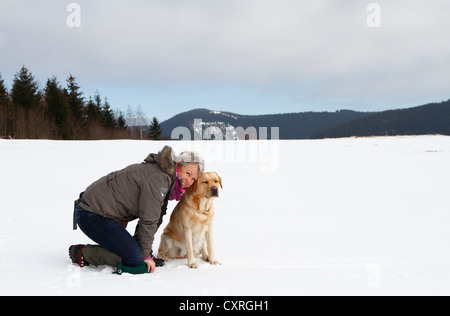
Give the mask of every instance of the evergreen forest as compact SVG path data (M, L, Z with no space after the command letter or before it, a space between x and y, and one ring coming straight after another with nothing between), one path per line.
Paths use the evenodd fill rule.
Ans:
M139 139L150 138L150 135L136 132L136 128L128 127L127 120L121 111L113 111L106 97L103 98L97 91L94 96L85 98L74 76L69 75L64 86L54 77L47 80L45 87L41 90L37 81L29 69L24 66L15 75L10 92L0 73L0 138L15 139L40 139L73 140L122 139L138 138ZM129 121L136 123L136 118L132 118L132 111L129 106ZM140 109L141 125L146 124ZM158 137L158 130L152 134ZM158 121L155 117L154 123Z

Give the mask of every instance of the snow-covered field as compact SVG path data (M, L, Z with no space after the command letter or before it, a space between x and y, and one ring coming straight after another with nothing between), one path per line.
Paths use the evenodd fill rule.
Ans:
M172 142L122 141L62 142L52 141L0 141L0 295L334 295L450 295L450 137L438 136L360 138L308 141ZM67 253L68 245L91 242L80 230L72 231L73 200L92 182L110 172L141 161L151 152L159 151L165 144L171 145L177 153L186 149L200 150L207 162L207 171L216 171L222 176L224 188L216 202L215 236L216 254L222 265L213 267L199 259L200 267L194 270L188 268L185 260L174 260L150 275L113 275L111 267L88 267L83 269L72 265ZM153 247L159 246L160 230ZM169 211L176 205L171 201ZM134 224L128 229L134 232Z

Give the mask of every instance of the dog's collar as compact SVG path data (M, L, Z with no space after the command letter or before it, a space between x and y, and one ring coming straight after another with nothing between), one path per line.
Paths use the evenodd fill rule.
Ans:
M181 202L184 202L188 207L197 212L204 213L202 214L208 215L211 209L211 208L207 210L202 210L198 209L193 206L192 205L186 198L183 198Z

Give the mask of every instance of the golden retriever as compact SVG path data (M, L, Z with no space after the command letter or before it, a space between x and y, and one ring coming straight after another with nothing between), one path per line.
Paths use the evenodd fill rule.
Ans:
M213 229L214 207L213 202L215 198L219 197L219 184L222 189L222 180L216 172L208 172L202 174L199 178L186 192L171 214L170 220L162 235L157 257L163 258L165 260L177 258L187 258L189 268L199 268L195 258L201 253L203 260L208 261L214 265L219 264L215 257L213 245Z

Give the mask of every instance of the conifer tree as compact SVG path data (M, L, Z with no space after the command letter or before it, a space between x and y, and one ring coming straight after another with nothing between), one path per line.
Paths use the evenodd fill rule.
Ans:
M33 76L24 65L19 72L15 75L11 94L12 100L15 106L24 108L27 110L35 108L39 108L42 97L42 93L39 91L39 87Z
M94 100L90 97L85 109L85 113L87 122L90 124L97 122L99 122L101 118L101 109Z
M79 91L81 89L76 82L76 78L70 74L67 80L67 98L72 115L73 120L77 123L81 122L83 120L84 104L84 98L82 97L83 93Z
M107 128L113 128L117 127L117 123L115 118L114 113L111 108L108 102L107 98L105 98L105 100L104 104L101 109L101 111L102 125Z
M73 139L73 131L69 128L70 109L68 101L64 92L60 86L55 76L47 81L45 92L45 104L47 109L47 113L52 122L54 123L58 130L59 138L64 139Z
M9 110L9 97L7 89L2 78L0 73L0 137L7 137L8 135L8 130Z
M11 110L13 114L13 131L14 137L23 138L37 138L39 133L39 129L43 129L40 125L44 123L43 107L41 102L42 98L42 93L40 92L38 84L29 70L24 65L19 72L15 74L12 90L11 92L12 106Z
M162 130L158 120L156 117L153 117L153 119L149 129L149 135L150 139L157 140L159 139L162 133Z
M123 112L120 111L116 116L117 118L117 127L121 129L126 129L127 127L126 120L124 115Z

